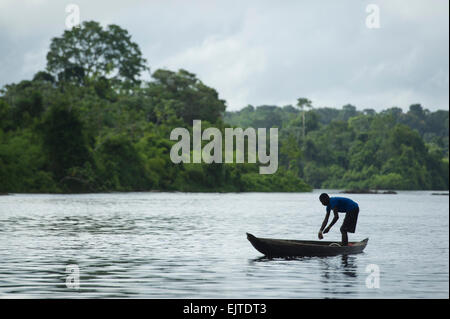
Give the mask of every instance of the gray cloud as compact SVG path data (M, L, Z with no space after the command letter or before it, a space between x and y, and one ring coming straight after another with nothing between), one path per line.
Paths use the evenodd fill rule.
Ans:
M448 40L449 33L448 2L440 0L426 1L415 0L331 1L227 1L79 1L75 1L80 7L82 20L97 20L104 24L115 23L128 29L148 60L152 70L163 67L171 69L184 68L198 75L203 82L217 89L221 97L227 100L229 110L238 109L248 104L293 104L300 96L310 98L315 106L341 106L349 102L360 108L374 108L378 110L395 105L404 108L419 102L429 109L448 108L449 63ZM45 56L51 38L62 34L66 16L65 7L69 2L37 0L24 1L0 0L0 86L26 78L31 78L35 72L45 67ZM367 14L365 10L368 3L378 4L380 11L381 29L368 29L365 24Z

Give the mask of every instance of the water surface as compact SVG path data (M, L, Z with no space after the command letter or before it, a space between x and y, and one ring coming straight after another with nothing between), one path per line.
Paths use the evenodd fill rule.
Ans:
M350 241L370 238L364 254L324 258L266 259L247 242L245 233L250 232L257 236L294 239L315 239L323 219L325 210L318 200L319 190L312 193L255 193L233 194L137 193L70 195L22 195L0 196L0 297L5 298L231 298L449 298L449 196L432 196L430 192L401 192L397 195L374 195L368 194L346 195L359 202L361 208L356 233L349 236ZM67 265L77 265L80 272L80 289L67 288ZM375 265L380 269L379 288L367 288L368 265ZM324 240L340 240L339 229L343 215Z

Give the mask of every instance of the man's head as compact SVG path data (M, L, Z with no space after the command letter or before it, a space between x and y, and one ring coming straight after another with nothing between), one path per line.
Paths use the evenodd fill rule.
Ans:
M328 194L324 193L322 193L319 198L319 199L324 206L328 206L330 201L330 198Z

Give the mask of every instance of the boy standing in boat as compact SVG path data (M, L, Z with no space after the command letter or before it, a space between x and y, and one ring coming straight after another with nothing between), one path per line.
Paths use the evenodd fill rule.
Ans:
M321 227L318 235L319 239L323 239L323 234L328 233L332 226L336 223L339 218L338 213L346 213L344 221L340 229L342 236L342 245L347 246L348 244L348 232L353 233L355 232L356 225L359 212L359 207L357 203L352 200L348 198L340 197L332 197L330 198L328 194L322 193L319 198L320 202L326 207L326 215ZM334 217L329 226L327 227L328 222L331 210L333 211Z

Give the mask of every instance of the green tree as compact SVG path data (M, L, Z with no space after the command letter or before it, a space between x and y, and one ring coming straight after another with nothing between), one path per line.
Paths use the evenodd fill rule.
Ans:
M122 191L133 191L131 190L141 191L151 189L153 185L149 179L142 158L128 137L123 134L119 135L109 136L99 143L96 159L98 165L100 178L105 188L109 190Z
M104 30L98 22L92 21L86 21L80 26L65 31L61 37L56 37L52 39L49 51L47 55L47 70L61 80L75 80L78 82L82 82L85 76L90 77L100 77L111 78L115 80L135 83L139 82L138 78L141 72L147 69L146 62L137 44L131 40L131 37L127 31L116 25L108 25Z
M183 70L176 72L159 69L152 74L156 82L149 83L147 91L148 95L151 96L155 103L155 107L161 110L167 109L164 107L169 101L177 117L183 119L186 124L191 125L194 119L204 120L211 123L215 123L221 120L226 107L225 101L220 99L216 90L205 85L193 74Z
M0 130L6 130L11 127L12 123L12 120L10 115L11 113L10 106L3 100L5 99L0 98Z
M83 130L83 123L81 122L77 113L73 108L69 108L62 104L51 109L47 116L44 120L42 124L44 147L47 152L49 169L54 175L58 182L68 175L68 169L75 167L82 167L86 162L90 162L91 158L84 131Z

